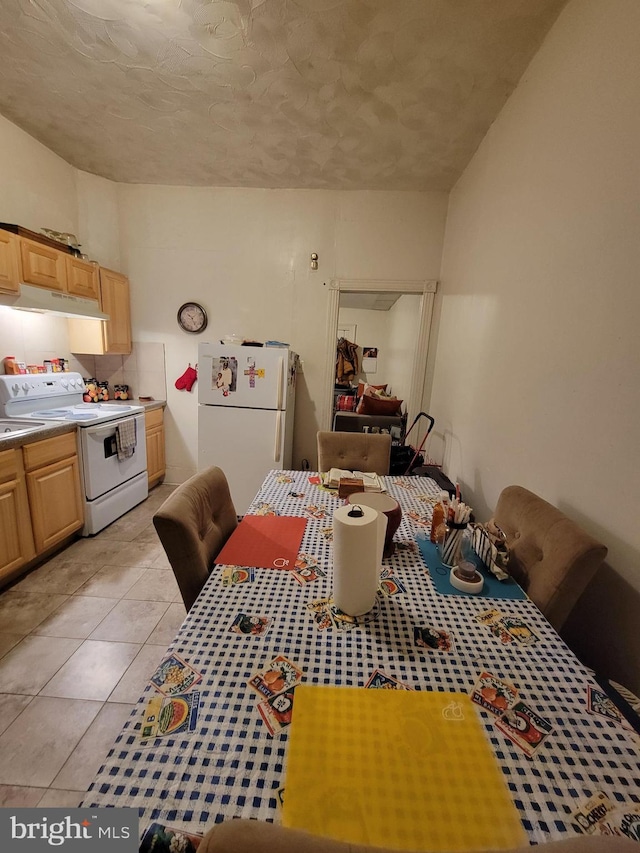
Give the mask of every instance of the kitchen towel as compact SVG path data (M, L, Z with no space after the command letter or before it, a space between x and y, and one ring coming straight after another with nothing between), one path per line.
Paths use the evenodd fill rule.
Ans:
M116 428L116 441L117 455L119 460L123 460L129 458L133 455L136 445L136 421L132 418L117 421Z
M248 567L294 569L306 525L306 519L298 517L245 515L215 560L217 565L232 565Z
M373 609L378 588L387 520L386 516L371 507L352 504L348 504L335 510L333 517L333 597L335 606L347 614L353 616L363 615Z

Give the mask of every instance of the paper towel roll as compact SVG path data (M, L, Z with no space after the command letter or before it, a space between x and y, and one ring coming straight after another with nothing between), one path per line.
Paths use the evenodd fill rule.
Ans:
M378 587L383 548L387 522L386 516L367 506L359 507L345 504L333 513L333 596L335 605L349 615L356 616L366 613L373 608Z

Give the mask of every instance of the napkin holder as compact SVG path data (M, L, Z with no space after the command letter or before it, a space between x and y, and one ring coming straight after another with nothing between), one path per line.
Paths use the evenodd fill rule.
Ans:
M364 483L362 479L358 478L340 478L338 488L338 497L345 500L349 495L364 491Z

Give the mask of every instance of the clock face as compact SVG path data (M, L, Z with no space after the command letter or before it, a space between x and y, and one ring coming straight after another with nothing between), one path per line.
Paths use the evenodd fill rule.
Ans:
M197 303L193 302L189 302L182 305L178 310L177 319L180 326L183 330L192 333L197 333L201 332L206 328L208 320L206 313L203 307Z

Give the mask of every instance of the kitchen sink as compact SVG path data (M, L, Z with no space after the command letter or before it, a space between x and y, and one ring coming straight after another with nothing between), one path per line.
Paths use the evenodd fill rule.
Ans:
M8 418L0 418L0 439L4 437L30 433L51 425L51 423L46 421L41 421L30 419Z

